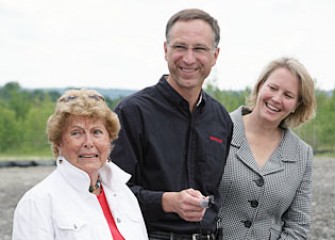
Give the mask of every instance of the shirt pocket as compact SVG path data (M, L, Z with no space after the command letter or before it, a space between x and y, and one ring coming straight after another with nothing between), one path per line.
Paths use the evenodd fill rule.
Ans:
M207 184L206 188L214 190L217 186L214 184L219 184L221 178L223 173L224 166L226 161L224 157L226 153L227 149L225 144L216 142L215 141L211 141L207 140L204 146L205 148L205 161L200 162L202 163L200 167L202 173L203 171L204 175L204 178L202 179L206 180Z
M56 215L54 219L55 225L56 239L71 239L75 240L78 239L85 239L87 238L88 222L80 218L62 214L60 215Z

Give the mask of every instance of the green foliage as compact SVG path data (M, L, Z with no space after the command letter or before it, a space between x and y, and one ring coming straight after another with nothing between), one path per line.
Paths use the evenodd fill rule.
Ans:
M0 152L4 152L15 146L17 142L15 141L19 140L19 134L17 126L16 115L16 113L12 110L0 105Z
M11 109L16 113L16 117L20 119L23 119L27 113L31 105L31 102L30 95L26 92L22 90L21 89L18 83L13 82L9 82L11 83L7 83L1 90L0 93L0 97L6 100L6 106L10 109Z
M55 105L52 101L48 98L41 102L37 105L30 108L24 121L22 125L24 130L22 135L21 148L22 152L26 153L30 153L38 149L45 151L50 149L50 145L48 143L46 132L47 119L53 112Z
M57 99L60 97L60 93L53 91L49 91L35 90L31 91L22 89L18 83L14 82L10 82L0 89L0 153L5 156L6 154L19 156L24 155L51 155L51 149L47 139L46 129L48 117L53 113ZM112 109L114 109L116 105L122 98L112 99L105 97L107 105Z
M107 99L105 96L105 100L110 109L111 109L113 110L120 101L121 101L122 97L117 97L119 98L113 99L113 100L107 97Z
M335 123L334 125L335 117L335 90L332 92L327 92L319 90L316 90L317 107L316 114L315 118L310 121L297 129L293 129L301 138L313 147L315 153L320 154L326 153L330 154L335 152ZM251 89L246 89L242 91L223 91L214 86L214 84L209 83L206 88L206 92L208 93L224 105L229 112L233 111L236 108L241 105L245 105L246 96L247 98L250 93Z
M316 153L335 152L335 127L334 123L335 117L335 96L334 91L332 94L322 91L316 90L317 106L316 115L313 120L299 128L296 131L303 139L311 145Z
M0 152L3 156L5 154L26 155L46 155L51 154L50 146L47 140L46 131L46 125L48 117L53 113L56 101L60 96L59 92L36 90L30 91L22 89L18 83L11 82L0 88ZM334 124L335 116L335 90L331 92L316 90L317 104L317 109L316 116L313 120L294 130L303 139L312 146L316 153L335 153L335 128ZM224 105L228 111L232 111L241 105L245 105L245 98L250 94L250 89L246 89L241 91L223 91L214 86L214 84L209 83L206 88L206 92L208 93ZM106 102L111 109L114 109L117 104L122 98L112 99L105 97Z
M0 151L2 154L9 153L18 155L32 153L50 152L50 147L47 141L45 132L47 119L54 109L55 103L54 99L59 98L53 93L46 93L38 90L34 91L29 91L21 89L18 83L14 82L10 82L0 89Z
M225 91L221 90L209 83L206 88L206 92L209 94L225 106L226 109L230 112L242 105L245 105L246 98L248 97L250 93L250 89L246 89L242 91L231 91L233 90Z

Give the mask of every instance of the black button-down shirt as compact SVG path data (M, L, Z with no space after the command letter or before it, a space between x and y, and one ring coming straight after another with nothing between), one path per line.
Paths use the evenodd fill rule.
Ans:
M229 115L222 105L202 91L202 99L193 112L190 112L188 102L179 95L168 83L164 75L155 86L146 88L122 100L115 110L119 117L121 124L121 130L118 138L114 143L114 148L111 154L111 160L133 176L128 184L138 199L149 232L154 231L164 231L182 233L211 233L215 232L220 199L218 188L228 153L232 135L233 125ZM200 223L188 222L180 218L177 214L164 212L161 203L162 193L167 192L177 192L189 188L199 190L204 196L215 195L215 204L206 210L206 214Z

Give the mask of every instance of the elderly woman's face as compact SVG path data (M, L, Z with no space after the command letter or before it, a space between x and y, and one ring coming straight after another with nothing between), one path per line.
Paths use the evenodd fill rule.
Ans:
M93 120L87 117L77 116L70 116L65 127L60 144L60 149L61 153L70 163L89 174L93 174L97 172L106 161L109 155L111 148L111 140L105 126L105 122L101 120Z

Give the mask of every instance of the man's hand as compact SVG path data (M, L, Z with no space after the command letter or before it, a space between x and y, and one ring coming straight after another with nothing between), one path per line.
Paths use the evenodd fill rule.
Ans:
M165 212L173 212L177 213L180 217L186 221L197 222L201 221L205 213L206 209L202 207L200 203L204 198L200 191L195 190L190 188L179 192L164 192L162 199L162 207Z

